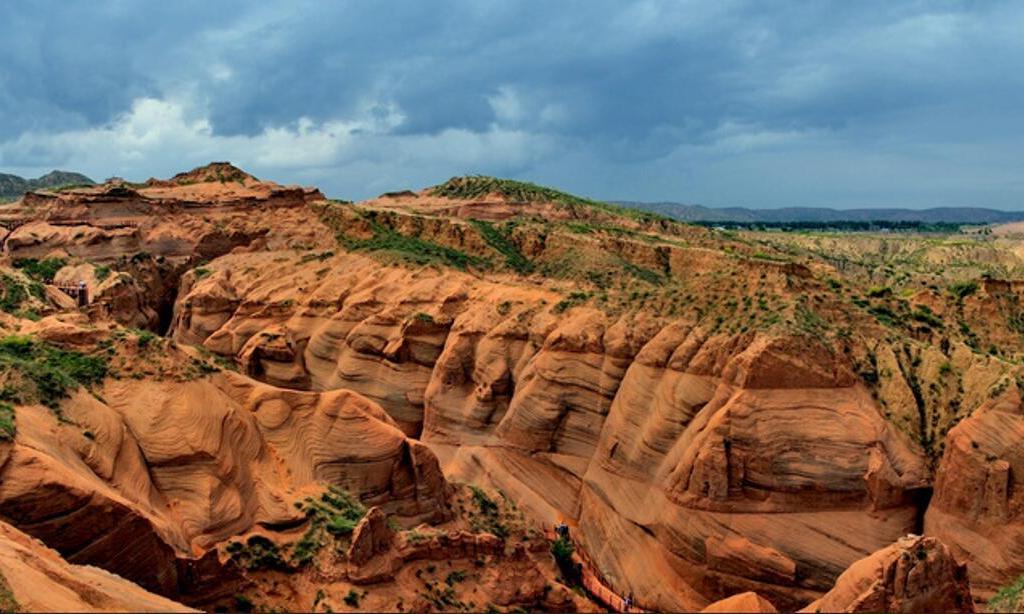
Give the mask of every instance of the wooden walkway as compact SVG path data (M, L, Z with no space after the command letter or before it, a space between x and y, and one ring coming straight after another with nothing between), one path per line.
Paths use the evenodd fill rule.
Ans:
M573 561L580 565L582 586L596 601L611 611L625 613L636 613L648 611L641 606L634 597L634 601L631 607L627 609L625 597L615 592L604 578L585 550L575 537L574 532L570 530L569 539L573 546ZM557 540L558 536L553 526L544 525L544 533L548 540L553 541Z

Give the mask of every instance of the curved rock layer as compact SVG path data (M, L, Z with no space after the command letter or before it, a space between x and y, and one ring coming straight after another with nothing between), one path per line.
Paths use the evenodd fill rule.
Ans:
M419 433L440 454L450 475L494 483L543 518L573 520L590 554L621 591L647 595L666 609L698 609L714 599L753 589L786 608L797 607L820 595L847 566L917 527L917 492L930 484L922 452L884 419L871 395L848 368L846 359L803 339L717 334L684 321L669 321L642 314L617 317L582 308L562 309L560 295L542 288L493 283L462 274L393 269L354 254L305 263L297 254L233 254L210 263L211 274L200 280L186 278L176 309L173 337L240 360L251 375L273 383L317 389L351 388L377 401L410 435Z
M926 534L938 536L962 560L969 561L972 585L978 598L990 598L999 587L1013 582L1024 573L1024 445L1024 411L1019 384L1010 382L1001 395L997 395L950 431L945 452L936 475L934 495L927 511L925 524Z
M406 437L380 408L360 395L346 391L319 393L281 390L230 372L191 382L110 380L96 398L81 390L63 406L64 423L42 406L18 407L15 442L0 445L0 515L59 551L71 562L101 565L165 596L189 593L209 574L219 573L213 545L257 526L299 525L304 516L292 505L319 482L340 486L410 523L443 520L448 516L447 487L435 456L422 444Z
M83 612L114 611L149 612L189 612L194 611L180 604L146 591L116 575L95 567L69 564L53 550L4 522L0 522L0 602L5 607L20 611Z

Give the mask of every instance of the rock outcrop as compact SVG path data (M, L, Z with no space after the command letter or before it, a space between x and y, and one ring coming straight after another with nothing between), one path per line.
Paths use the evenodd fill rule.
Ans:
M935 538L909 535L891 545L855 563L837 579L835 586L821 598L803 608L800 612L946 612L969 613L974 611L966 565L957 563L949 549Z
M348 576L351 581L358 584L369 584L391 579L396 568L396 558L390 555L394 547L396 536L394 531L388 526L386 514L378 507L372 507L353 531L352 542L347 552L349 568Z
M755 592L748 591L715 602L701 610L701 613L722 613L726 614L730 613L773 614L779 611L769 602Z
M988 599L1001 586L1011 583L1024 573L1024 476L1024 414L1019 385L1007 381L1002 391L949 432L944 453L936 475L934 492L925 519L925 534L937 536L962 560L970 561L971 584L979 598Z
M307 586L320 581L365 607L466 608L488 605L570 608L581 602L554 582L554 567L530 522L568 522L577 554L617 596L633 593L644 607L671 610L838 608L968 608L966 574L953 559L969 561L982 598L1024 571L1018 493L1024 420L1017 378L1024 285L991 279L941 288L925 274L876 288L876 274L911 248L874 238L844 246L834 238L798 237L786 243L687 226L519 182L476 177L356 204L324 200L318 191L261 181L226 163L216 163L163 180L31 193L0 211L4 254L24 271L4 273L0 328L68 348L85 345L110 358L110 380L49 405L0 406L0 515L55 548L71 563L101 564L146 588L203 607L226 607L243 583L270 606L335 608L338 596ZM81 310L46 279L87 283L93 303ZM928 252L938 265L977 251L970 245ZM886 251L876 262L852 262L859 246L877 244ZM928 538L893 542L923 525L950 549ZM369 598L361 585L391 586ZM277 584L283 570L291 597Z
M155 612L181 612L194 611L180 604L146 591L120 577L95 567L69 564L53 550L4 522L0 522L0 605L7 611L44 611L87 612L110 611Z
M459 274L387 269L359 255L334 256L323 262L280 261L274 254L237 254L211 262L209 276L180 293L173 334L182 343L200 343L216 353L241 357L253 377L319 389L349 388L376 400L407 433L418 434L441 455L447 472L460 479L491 481L542 518L575 517L591 555L620 581L619 590L652 595L663 608L688 610L737 591L756 590L790 608L815 598L851 563L916 528L918 491L928 486L928 472L919 449L885 420L868 390L853 376L843 357L802 340L751 334L719 335L685 321L668 321L642 314L610 317L590 308L554 313L557 296L544 290L504 286ZM302 298L288 302L293 284L305 289Z
M317 393L280 390L229 372L189 382L110 381L96 398L81 390L63 406L63 425L46 407L28 406L17 409L17 436L11 444L0 444L0 514L60 552L72 562L100 565L164 595L176 595L189 588L190 577L204 572L203 555L221 541L259 525L293 524L303 518L292 505L303 489L317 483L335 484L411 523L447 519L447 485L434 456L422 443L408 439L376 404L348 391Z

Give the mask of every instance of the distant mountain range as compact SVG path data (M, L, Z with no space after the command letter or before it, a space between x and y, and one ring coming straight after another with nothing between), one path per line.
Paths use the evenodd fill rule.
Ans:
M82 174L73 172L55 170L35 179L26 179L16 175L0 173L0 200L12 200L20 198L26 192L46 188L56 188L71 185L95 185L94 181Z
M823 223L845 221L874 222L911 222L973 224L1006 222L1024 220L1024 211L1006 211L983 208L965 207L946 207L923 209L882 208L874 209L852 209L842 210L827 208L795 207L772 209L754 209L738 207L718 208L671 202L648 202L616 201L616 204L645 210L686 221L697 222L778 223L799 222L812 222Z

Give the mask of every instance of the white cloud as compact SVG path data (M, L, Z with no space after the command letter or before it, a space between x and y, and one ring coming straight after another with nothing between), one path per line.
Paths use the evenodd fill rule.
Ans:
M395 104L367 101L354 116L319 123L304 117L289 125L267 127L257 135L216 135L207 116L190 100L141 98L134 101L129 111L103 127L52 133L28 132L0 144L0 159L4 164L40 173L50 169L34 167L38 160L59 160L64 168L83 171L99 179L114 174L136 179L144 179L156 168L165 176L214 160L228 160L263 177L286 179L297 174L318 185L338 186L338 177L348 177L341 186L347 195L367 196L374 185L390 186L412 179L421 181L412 188L456 174L525 167L553 151L553 141L547 137L495 125L478 132L462 129L447 129L435 134L396 134L406 117ZM361 177L349 176L348 169L360 167ZM31 160L21 157L32 151Z

